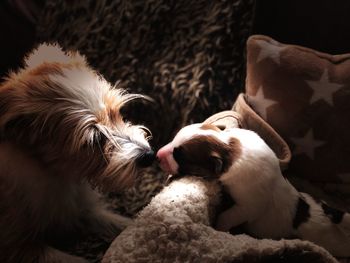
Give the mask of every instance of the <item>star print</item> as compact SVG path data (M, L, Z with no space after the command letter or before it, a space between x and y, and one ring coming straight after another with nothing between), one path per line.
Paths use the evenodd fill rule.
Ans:
M325 144L327 142L318 140L317 141L314 137L312 129L310 129L305 135L304 137L298 138L290 138L291 141L295 144L295 148L293 152L294 155L302 154L306 154L310 159L314 160L314 158L315 148L319 147Z
M260 86L255 96L251 95L249 96L249 100L252 104L254 108L260 115L264 120L267 120L267 108L273 105L278 103L277 101L265 98L262 86Z
M313 94L310 100L310 104L311 104L319 100L323 100L325 101L332 106L334 105L333 100L333 94L339 90L343 85L329 81L329 76L328 71L329 70L325 69L320 79L316 81L314 81L306 80L306 82L313 90Z
M272 43L262 40L256 40L257 44L259 45L261 49L257 58L257 63L267 58L268 58L272 59L275 63L280 64L280 52L288 47L278 46L277 43Z

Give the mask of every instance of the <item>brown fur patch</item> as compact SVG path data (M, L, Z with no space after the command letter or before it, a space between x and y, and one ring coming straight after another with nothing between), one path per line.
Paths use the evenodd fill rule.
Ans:
M29 71L30 74L34 76L39 75L43 76L48 75L62 74L62 70L64 67L69 68L71 68L71 66L66 64L67 65L62 65L59 63L44 63Z
M203 124L200 128L203 130L209 130L220 131L220 130L217 126L210 124Z
M205 136L201 135L195 137L181 145L181 146L174 149L174 157L179 166L179 173L186 174L197 175L205 177L218 177L229 169L229 168L241 153L241 148L239 140L232 138L228 144L224 143L212 136ZM222 168L220 172L216 171L216 162L215 158L219 158L222 162Z

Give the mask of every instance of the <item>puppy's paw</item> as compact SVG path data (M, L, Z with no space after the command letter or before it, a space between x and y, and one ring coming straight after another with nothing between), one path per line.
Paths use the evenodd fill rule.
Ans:
M215 229L219 231L226 232L230 231L230 230L233 226L232 224L225 215L225 213L223 213L219 215L216 222Z

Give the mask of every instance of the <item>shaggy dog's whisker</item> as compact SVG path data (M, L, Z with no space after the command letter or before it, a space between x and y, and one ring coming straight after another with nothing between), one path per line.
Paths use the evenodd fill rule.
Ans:
M120 145L117 142L114 137L108 129L105 128L107 127L102 126L97 124L96 126L99 130L116 149L120 149Z

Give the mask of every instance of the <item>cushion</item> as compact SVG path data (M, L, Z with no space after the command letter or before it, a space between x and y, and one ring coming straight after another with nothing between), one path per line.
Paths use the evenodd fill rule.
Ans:
M243 124L242 123L242 118L238 112L230 110L225 111L219 112L207 118L203 123L208 124L216 125L217 126L222 128L220 129L224 129L237 128L237 127L242 128Z
M232 109L238 114L240 118L241 128L252 130L258 133L264 140L274 152L279 160L280 167L282 171L285 171L288 167L291 157L291 153L289 147L283 138L263 119L253 110L247 102L246 94L241 93L236 100L234 104Z
M331 55L300 46L283 44L263 35L252 35L247 42L247 61L246 100L248 105L287 142L291 149L292 157L289 167L288 172L308 179L314 182L325 182L333 184L350 184L350 139L348 131L350 127L350 54Z

